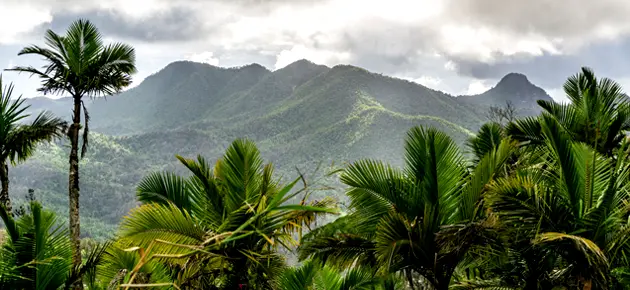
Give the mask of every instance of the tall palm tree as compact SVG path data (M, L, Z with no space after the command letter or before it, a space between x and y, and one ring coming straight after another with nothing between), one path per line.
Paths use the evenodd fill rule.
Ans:
M305 226L319 214L334 212L331 201L327 199L309 204L285 204L304 190L293 190L300 177L283 186L275 177L272 164L264 165L259 152L253 142L240 139L233 142L222 158L218 160L213 169L202 156L194 160L177 157L192 174L189 179L169 173L154 173L142 180L138 188L137 195L142 205L134 210L123 220L119 234L120 243L141 248L146 256L140 261L148 261L151 256L160 259L172 258L169 263L179 287L190 287L198 289L238 289L244 285L250 289L268 289L284 267L281 256L277 253L278 247L291 248L296 230ZM137 283L133 278L126 283Z
M88 143L89 116L84 104L84 97L92 98L114 94L131 84L131 74L135 73L135 53L132 47L122 43L104 44L101 35L96 27L89 21L80 19L71 24L65 35L60 35L48 29L45 36L46 47L34 46L26 47L20 51L18 55L36 55L42 57L46 63L41 71L33 66L23 67L16 67L9 70L27 73L40 78L42 82L39 91L45 94L69 94L73 99L72 121L69 127L68 134L71 145L69 160L69 213L70 233L73 245L73 259L75 266L81 264L80 243L79 195L79 144L82 109L84 117L83 140L81 151L81 158L85 155Z
M378 268L383 272L404 274L411 289L448 289L454 269L473 250L482 250L482 245L494 240L492 221L485 220L481 204L486 185L503 171L500 170L515 147L511 141L507 140L491 150L470 170L456 144L442 132L416 127L409 131L405 147L405 168L400 170L378 161L364 160L353 163L341 175L342 182L350 187L347 193L351 201L350 214L328 225L319 228L306 235L300 249L300 259L311 258L329 264L344 268L354 264L368 265Z
M503 226L511 251L509 267L516 270L508 274L507 278L526 289L548 289L552 286L580 287L580 289L607 289L614 277L615 269L628 267L630 261L630 226L628 219L630 212L627 202L630 197L630 186L627 181L630 176L630 165L628 155L630 145L625 141L621 142L613 153L615 158L599 153L584 143L574 141L572 136L554 116L542 115L538 123L541 129L541 145L537 153L543 157L540 163L520 168L515 174L499 179L488 187L487 204L493 215L497 216Z
M2 77L0 74L0 180L2 187L0 193L0 202L6 209L11 214L12 207L9 195L9 163L14 165L19 162L23 162L32 155L37 144L43 141L50 141L52 138L61 136L65 124L62 120L53 116L47 112L42 112L29 124L24 124L23 121L31 116L26 111L30 106L24 104L24 100L19 97L15 99L11 99L13 88L12 83L3 88Z
M610 156L619 145L625 136L625 132L630 130L630 104L620 85L614 81L607 78L597 79L591 69L584 67L581 72L569 78L564 85L564 91L571 103L561 104L551 101L539 100L538 104L543 110L542 115L555 119L560 126L573 140L583 142L594 148L600 153ZM510 123L505 130L513 139L535 145L544 143L540 121L542 117L530 117Z

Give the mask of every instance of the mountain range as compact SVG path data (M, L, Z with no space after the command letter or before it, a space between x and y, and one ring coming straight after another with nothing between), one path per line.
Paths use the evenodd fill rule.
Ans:
M135 87L117 95L85 102L90 116L90 148L81 165L81 194L83 231L87 236L104 237L111 235L115 224L135 205L134 187L147 172L164 170L175 171L181 170L174 156L194 157L198 154L215 161L235 138L248 137L257 143L265 159L273 162L287 179L296 176L295 166L306 172L320 164L351 162L360 158L382 159L398 165L402 160L402 146L406 131L414 125L432 126L444 131L462 145L486 120L484 116L490 106L502 106L508 101L512 102L520 115L533 115L539 112L536 99L552 100L544 90L532 84L524 74L509 73L487 92L470 96L454 96L408 81L377 74L355 66L343 65L328 67L301 60L273 72L258 64L234 68L222 68L205 64L183 61L173 62ZM47 206L65 214L67 210L67 141L61 140L54 143L42 145L33 158L11 170L12 199L22 200L29 189L34 189L36 197ZM70 118L71 98L53 99L38 97L27 99L32 114L44 109L66 119Z

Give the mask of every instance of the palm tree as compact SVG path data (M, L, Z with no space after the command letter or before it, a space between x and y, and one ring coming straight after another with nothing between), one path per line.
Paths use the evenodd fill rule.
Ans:
M11 214L12 207L9 195L9 162L14 165L19 162L23 162L32 155L37 144L43 141L50 141L52 138L61 136L65 123L60 119L56 118L47 112L41 112L29 125L21 123L31 115L24 112L31 106L24 105L24 100L19 97L13 100L11 98L13 87L12 83L5 87L2 84L2 77L0 74L0 141L0 180L2 187L0 194L0 203L6 208L7 212Z
M473 155L473 162L476 164L487 154L498 147L505 137L504 129L502 125L496 122L488 122L480 128L478 133L474 136L469 138L466 143L470 150Z
M630 224L628 220L630 209L627 204L630 192L630 185L626 182L630 176L630 165L628 155L630 144L624 141L614 147L615 159L599 153L585 143L573 141L574 136L555 118L547 114L540 117L540 145L537 154L544 157L540 163L521 168L514 174L496 180L488 189L487 204L493 215L497 216L504 228L510 250L506 268L517 270L510 273L503 273L503 281L509 280L525 289L548 289L553 286L578 287L582 289L607 289L615 277L614 273L627 269L630 262Z
M134 269L141 261L142 256L136 252L125 251L126 247L120 243L112 243L106 250L101 262L97 267L96 276L94 278L95 284L107 289L117 289L122 284L128 282L130 275ZM139 269L137 270L138 274L134 282L141 284L169 284L171 280L169 271L167 265L154 260L146 263Z
M597 79L590 68L582 68L581 72L569 78L563 86L567 97L571 102L567 104L561 104L551 101L538 100L538 104L543 110L541 117L531 117L515 121L507 126L506 131L513 139L535 145L544 143L540 124L542 116L548 116L556 120L559 125L573 140L583 142L594 148L600 153L610 156L625 137L625 132L630 130L630 104L620 85L608 78Z
M328 225L319 228L306 235L299 250L301 259L311 258L341 268L356 264L373 266L382 272L404 274L411 289L448 289L454 269L473 250L478 250L495 239L493 222L485 219L481 204L486 185L502 172L501 168L514 149L514 144L507 139L491 150L470 171L457 146L447 135L435 130L416 127L409 131L405 147L405 168L400 170L378 161L366 160L355 162L342 172L341 181L350 187L347 193L351 201L350 207L351 213Z
M169 173L155 173L146 177L139 185L137 195L142 205L134 210L123 220L119 234L121 244L132 246L143 254L141 261L148 261L152 258L169 261L169 268L173 269L174 281L181 287L189 287L199 289L238 289L244 285L250 289L268 289L285 266L277 251L278 247L291 248L297 230L305 226L320 214L333 212L331 200L327 199L309 204L285 204L304 190L292 190L299 178L284 186L274 177L272 164L264 165L259 152L253 142L240 139L233 142L223 157L216 162L214 169L201 156L194 160L176 156L193 175L188 179ZM136 284L134 277L137 273L130 273L130 279L126 283Z
M79 194L79 138L82 110L84 115L83 142L81 150L81 158L85 155L88 143L89 114L85 109L83 97L88 97L92 98L114 94L131 84L131 75L136 71L134 50L131 46L120 43L105 45L97 28L89 21L80 19L71 24L65 35L60 35L50 30L46 31L45 39L47 47L33 46L26 47L20 51L18 55L34 55L41 56L46 62L42 70L32 67L16 67L9 70L27 73L40 78L42 82L39 91L45 94L69 94L73 99L72 121L68 131L71 147L69 158L69 215L70 233L73 245L73 261L75 265L81 265L80 242Z
M318 290L393 290L404 289L400 279L392 274L385 277L378 277L374 275L373 269L363 266L357 266L344 271L338 271L337 269L327 266L323 266L317 262L308 260L298 267L287 268L280 277L277 289L288 290L303 290L307 289Z
M93 270L99 262L103 252L102 247L98 247L89 253L85 263L73 271L72 258L72 246L67 234L67 230L58 225L57 219L54 213L42 209L41 205L35 201L30 201L27 213L15 218L5 209L0 207L0 217L4 223L7 236L0 249L0 289L24 289L58 289L62 287L68 287L86 273Z

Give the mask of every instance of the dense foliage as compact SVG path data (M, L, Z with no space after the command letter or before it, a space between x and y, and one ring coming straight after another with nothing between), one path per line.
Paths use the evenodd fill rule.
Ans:
M627 289L630 276L630 186L630 142L625 136L629 103L618 85L609 79L597 80L591 70L585 69L567 81L564 89L573 102L563 105L540 100L543 111L538 117L516 119L506 124L488 122L468 141L469 159L451 137L435 128L411 127L404 142L403 168L373 159L359 159L334 172L346 191L348 203L334 221L315 227L322 215L339 213L334 199L314 195L315 186L303 173L285 183L277 177L271 164L264 164L259 150L249 139L236 139L212 167L201 155L194 160L176 156L188 175L160 171L145 176L137 186L138 205L123 220L113 242L100 246L85 242L85 264L72 269L70 241L52 213L43 210L38 202L31 201L28 210L22 210L15 219L4 208L0 212L7 231L1 254L0 281L7 289L46 289L66 287L79 280L91 289L123 287L154 287L188 289L594 289ZM301 265L289 266L286 259L295 252Z

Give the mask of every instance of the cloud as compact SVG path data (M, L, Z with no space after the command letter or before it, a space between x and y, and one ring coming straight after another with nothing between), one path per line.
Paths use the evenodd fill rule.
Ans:
M10 69L16 66L15 65L15 64L11 58L8 62L8 64L5 69Z
M91 19L108 38L125 41L137 47L140 75L148 75L171 61L194 57L228 66L235 66L258 62L270 68L279 68L299 59L306 58L314 62L329 65L348 63L381 73L403 77L437 89L456 94L481 90L511 71L525 73L535 83L547 89L559 88L562 82L583 65L593 66L598 73L617 78L630 76L630 62L626 56L630 48L630 23L626 20L630 10L630 2L623 0L542 0L520 1L484 0L391 0L385 1L339 0L125 0L100 1L60 0L2 0L3 8L0 12L0 25L6 16L13 17L0 27L0 43L23 44L40 41L44 28L62 32L70 22L79 17ZM7 57L0 54L0 61L7 61Z
M280 69L300 59L307 59L315 63L331 66L348 62L351 56L350 53L341 51L340 52L321 50L319 50L308 48L302 45L297 45L288 50L282 50L277 56L275 65L275 69Z
M0 45L4 44L17 43L19 42L19 36L30 31L36 26L51 20L52 18L48 10L32 6L11 2L7 3L3 3L0 12Z
M197 17L197 13L188 8L179 7L175 7L167 11L161 11L154 14L141 17L132 17L121 11L112 10L63 11L54 14L50 21L41 24L31 32L31 36L36 37L43 35L45 30L49 29L60 32L65 31L70 24L77 19L88 19L96 25L104 35L122 40L126 40L148 42L171 42L193 40L208 32L203 24Z
M207 51L206 51L196 54L190 55L187 59L194 62L206 63L214 66L218 66L219 64L219 59L214 57L213 52Z
M405 76L398 76L399 78L414 82L430 88L434 88L438 86L442 81L442 79L436 77L423 75L417 78L413 78Z
M586 46L581 49L576 53L560 55L546 54L535 56L523 54L510 56L502 55L497 55L492 63L475 60L468 60L460 58L455 58L455 68L458 74L479 79L496 79L510 72L520 72L528 75L533 82L545 87L559 87L569 75L576 74L583 65L593 68L597 74L613 78L620 78L630 75L630 59L627 54L630 49L630 37L614 41L604 41Z
M486 91L491 88L491 87L487 85L484 81L477 80L470 83L466 92L467 95L474 95L482 93Z
M496 30L500 30L520 35L543 35L551 39L556 38L565 41L580 39L587 41L594 38L604 38L628 33L630 29L630 24L627 20L627 15L630 10L630 2L622 0L602 0L598 1L578 0L549 0L511 1L507 3L502 0L448 0L449 14L451 18L471 26L482 27L491 27Z

